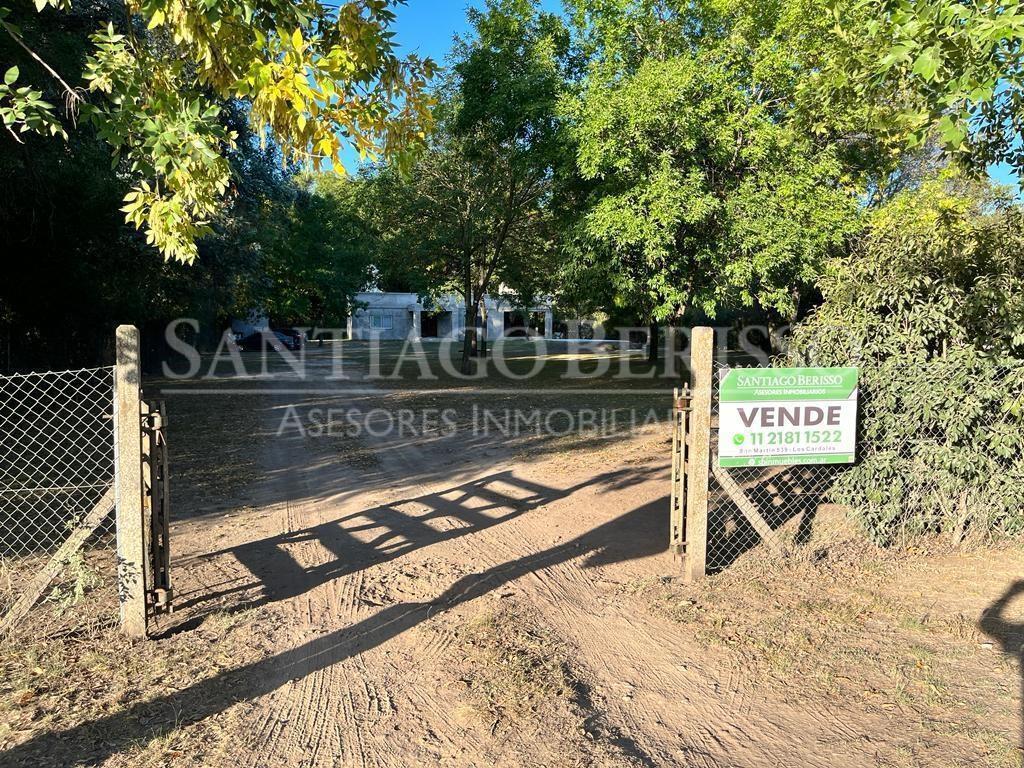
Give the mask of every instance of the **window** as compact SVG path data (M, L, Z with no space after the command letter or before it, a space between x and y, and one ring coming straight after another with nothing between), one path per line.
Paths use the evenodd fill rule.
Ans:
M393 328L393 319L391 313L386 313L378 311L371 311L370 316L371 329L390 330Z

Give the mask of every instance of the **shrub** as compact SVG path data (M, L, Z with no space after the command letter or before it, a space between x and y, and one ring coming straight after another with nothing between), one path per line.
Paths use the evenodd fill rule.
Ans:
M788 354L790 363L859 366L861 371L861 415L858 464L839 476L832 493L837 502L849 505L877 541L885 544L912 534L946 532L959 541L968 535L1017 534L1024 530L1024 314L1024 216L1019 206L998 190L949 178L926 183L919 189L902 194L869 216L866 232L847 257L833 263L822 283L823 303L795 332Z

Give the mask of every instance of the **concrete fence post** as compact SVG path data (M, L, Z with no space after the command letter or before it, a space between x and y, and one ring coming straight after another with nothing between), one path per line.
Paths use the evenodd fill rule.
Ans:
M122 325L116 331L115 402L115 491L118 589L122 630L131 638L145 638L147 630L145 567L145 551L143 509L144 498L142 458L140 346L138 328Z
M688 582L703 578L706 574L708 523L708 494L711 451L711 415L713 380L714 330L709 327L693 328L690 349L691 394L688 435L686 487L686 516L684 577Z

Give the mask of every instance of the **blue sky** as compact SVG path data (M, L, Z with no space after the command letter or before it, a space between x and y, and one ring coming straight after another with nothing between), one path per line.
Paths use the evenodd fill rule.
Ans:
M410 53L414 52L443 64L455 36L467 31L466 9L471 5L481 5L463 0L409 0L408 4L396 8L397 19L394 25L395 37L401 52ZM343 154L345 167L352 173L358 165L358 155L353 149L347 149Z
M1018 176L1008 164L1002 164L994 165L989 167L989 176L998 183L1010 185L1016 185L1018 182Z
M397 21L395 25L396 41L404 51L410 52L414 51L424 56L428 56L442 64L452 44L454 35L467 32L466 10L470 7L483 7L483 0L408 0L407 4L396 6ZM551 11L560 11L562 7L560 0L542 0L541 7Z
M472 3L461 0L409 0L407 5L396 7L397 19L395 26L396 40L405 52L416 52L423 56L429 56L439 63L443 62L450 48L455 35L467 31L466 10L471 5L480 6L480 2Z
M469 6L481 7L484 0L408 0L407 4L396 8L397 19L394 28L396 40L402 51L413 52L430 57L442 65L452 45L455 35L468 32L466 11ZM1016 185L1017 176L1008 165L1000 165L989 168L990 176L999 183ZM562 8L560 0L542 0L542 6L552 11L558 11ZM346 167L353 171L356 167L357 159L355 152L347 152L345 156Z
M483 0L408 0L407 5L400 5L395 8L397 18L394 25L395 39L402 53L415 52L422 56L429 57L443 65L451 48L455 35L466 33L469 28L466 16L467 7L483 7ZM351 172L357 167L357 154L350 150L344 153L345 165ZM544 8L554 11L561 10L561 0L541 0Z

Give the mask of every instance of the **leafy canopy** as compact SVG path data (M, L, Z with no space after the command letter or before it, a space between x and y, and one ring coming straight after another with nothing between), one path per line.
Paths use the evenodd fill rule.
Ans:
M392 274L400 264L417 289L426 294L453 291L463 294L472 313L486 293L501 285L518 292L526 300L537 291L545 270L543 260L550 252L552 232L549 204L557 167L564 153L563 131L555 110L565 82L564 66L570 36L558 16L539 12L534 0L489 0L482 11L470 10L473 34L455 45L452 68L441 88L436 130L427 149L407 171L383 169L372 184L387 258Z
M1019 170L1024 169L1024 147L1019 138L1024 107L1024 4L1016 0L993 2L989 0L832 0L832 13L835 24L832 55L828 57L816 90L822 101L840 109L864 111L865 127L887 137L895 148L916 147L935 136L948 155L981 172L991 163L1007 162Z
M397 0L351 0L336 7L314 0L228 0L200 3L177 0L129 0L126 15L119 4L108 6L108 21L92 35L92 46L80 75L60 74L24 42L20 29L10 21L11 10L0 6L0 27L22 48L29 63L43 69L68 103L93 125L134 181L122 208L128 221L146 232L147 240L168 258L191 263L197 256L197 240L210 232L210 222L222 207L233 179L226 155L238 137L220 120L221 102L231 99L247 99L252 129L263 141L272 138L280 145L284 162L341 169L344 146L352 143L362 157L394 157L424 141L430 122L431 99L426 90L435 65L415 55L398 56L390 29ZM17 141L26 131L65 136L65 124L37 86L22 85L22 71L17 65L6 70L0 90L0 120ZM35 0L40 14L72 13L71 0ZM85 89L71 85L80 79Z
M910 534L948 532L957 539L973 532L1024 532L1024 363L1024 268L1019 257L1024 244L1024 212L1001 191L941 178L899 195L870 215L865 235L850 256L832 262L821 284L825 302L796 329L791 346L792 363L860 366L862 404L860 462L841 475L834 490L837 500L852 507L878 541L889 542Z
M375 240L359 209L358 194L361 182L332 174L308 174L295 178L292 193L286 200L266 200L262 213L259 241L261 252L260 271L254 278L256 285L251 306L259 307L277 323L287 326L342 327L351 307L352 299L369 281Z
M825 258L840 248L857 226L858 208L845 142L823 139L805 131L797 108L800 88L817 65L824 28L806 0L704 0L700 2L646 1L625 3L578 0L576 13L593 59L580 95L567 102L581 173L595 185L582 230L594 243L591 258L609 263L608 274L616 283L621 303L647 309L652 319L670 319L695 306L711 314L722 304L757 305L788 317L794 313L800 294L820 271Z

